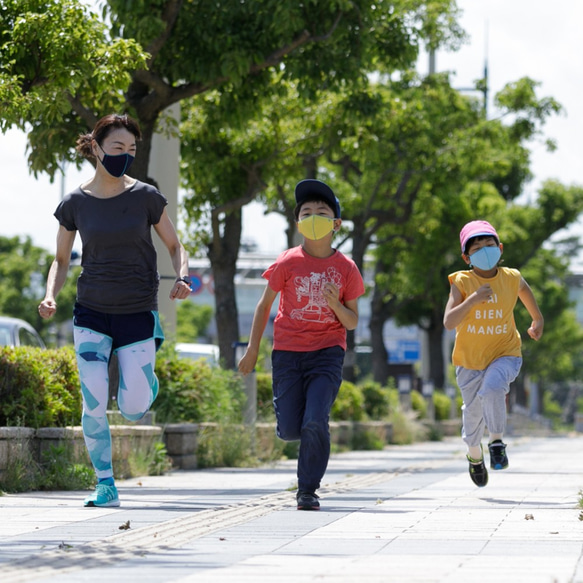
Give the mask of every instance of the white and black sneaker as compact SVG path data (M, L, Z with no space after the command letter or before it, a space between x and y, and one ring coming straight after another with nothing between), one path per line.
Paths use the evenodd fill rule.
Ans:
M488 472L484 463L483 455L481 460L475 460L468 455L466 456L469 463L469 471L470 477L474 484L479 487L485 487L488 482Z
M501 470L505 469L509 466L509 462L506 453L506 444L502 442L503 441L499 439L495 440L488 445L490 456L490 467L495 470Z

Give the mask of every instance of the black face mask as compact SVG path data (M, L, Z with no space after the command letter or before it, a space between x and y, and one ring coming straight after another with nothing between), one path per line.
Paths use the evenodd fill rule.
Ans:
M117 178L122 177L127 172L134 161L135 157L127 153L116 155L112 155L106 154L101 146L100 147L104 153L104 156L101 162L107 172L111 175Z

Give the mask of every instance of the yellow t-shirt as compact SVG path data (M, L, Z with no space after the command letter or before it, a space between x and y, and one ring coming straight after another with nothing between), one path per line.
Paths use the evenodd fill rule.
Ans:
M454 365L475 370L483 370L495 359L505 356L521 356L521 339L515 323L513 312L518 296L521 274L517 269L499 267L496 276L492 278L484 278L477 276L473 270L458 271L448 276L450 284L456 286L461 293L464 300L481 286L489 282L494 293L491 300L473 307L456 329L456 336L452 359Z

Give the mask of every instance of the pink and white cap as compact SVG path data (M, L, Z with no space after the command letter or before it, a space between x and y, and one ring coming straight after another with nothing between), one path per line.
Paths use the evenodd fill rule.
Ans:
M477 220L467 223L460 232L460 241L462 253L465 253L465 247L469 239L479 236L494 236L499 244L500 243L500 239L495 229L489 222L481 220Z

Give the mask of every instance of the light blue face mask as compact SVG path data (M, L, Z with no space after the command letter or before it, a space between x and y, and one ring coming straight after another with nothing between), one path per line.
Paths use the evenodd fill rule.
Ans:
M496 267L501 257L500 247L486 246L477 251L471 255L469 257L471 264L481 270L488 271Z

